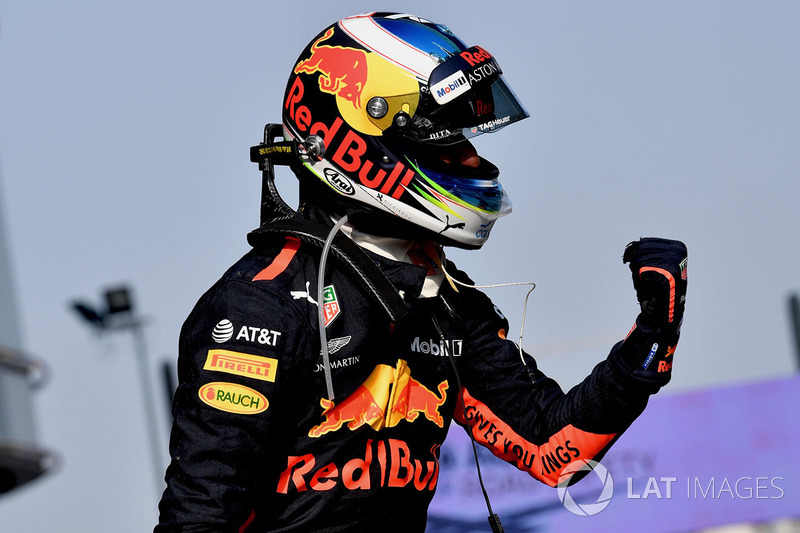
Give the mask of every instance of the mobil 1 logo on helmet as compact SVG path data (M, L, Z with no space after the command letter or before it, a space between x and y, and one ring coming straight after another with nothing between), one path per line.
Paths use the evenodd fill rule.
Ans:
M465 75L462 71L457 71L439 82L431 86L430 91L436 102L440 105L447 103L470 90L470 86Z

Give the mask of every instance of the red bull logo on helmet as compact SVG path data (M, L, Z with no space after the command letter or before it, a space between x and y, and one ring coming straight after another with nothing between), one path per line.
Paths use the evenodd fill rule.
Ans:
M338 96L350 102L357 109L361 109L361 94L367 81L367 55L366 51L345 47L319 44L333 37L334 28L329 28L322 37L313 43L311 47L311 56L307 59L300 61L294 70L295 74L305 73L310 74L319 73L319 87L321 91Z
M357 178L361 185L399 200L415 175L414 170L406 167L402 162L396 161L393 168L387 172L377 158L368 155L368 144L360 134L346 126L342 118L336 117L328 124L322 121L317 121L310 107L311 103L307 102L305 85L300 77L296 77L287 92L284 107L289 120L289 125L302 135L317 135L323 138L326 148L332 155L329 160L345 172Z
M339 113L346 124L365 135L379 136L392 125L396 114L401 111L411 116L415 114L419 101L420 84L414 73L392 61L379 52L375 53L364 43L348 36L344 33L336 33L336 27L331 27L304 52L293 71L297 80L315 75L319 92L334 96ZM378 96L387 107L382 115L369 114L366 110L366 103ZM303 116L298 118L298 123L311 120L304 111ZM327 114L317 107L316 114ZM327 138L326 147L331 148Z
M313 427L307 434L314 439L330 432L337 431L346 425L349 430L355 430L367 424L377 431L385 427L393 427L402 421L414 422L420 415L442 428L445 421L439 410L446 400L447 380L442 381L434 392L412 377L406 361L399 359L396 368L383 364L377 365L368 378L349 396L338 404L324 398L320 400L324 419L321 423Z

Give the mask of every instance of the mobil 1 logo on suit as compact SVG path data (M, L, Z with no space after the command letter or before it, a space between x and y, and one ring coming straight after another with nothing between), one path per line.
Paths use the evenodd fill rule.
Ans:
M411 343L410 348L412 352L432 355L435 356L461 356L463 344L463 340L435 339L431 338L423 339L419 337L415 337Z

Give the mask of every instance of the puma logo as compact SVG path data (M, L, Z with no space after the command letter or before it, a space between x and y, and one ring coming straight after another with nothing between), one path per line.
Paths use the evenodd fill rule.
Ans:
M446 215L446 225L444 229L439 232L439 234L441 234L451 228L456 229L464 229L466 224L464 223L466 222L461 222L454 224L450 224L449 219L449 215Z
M292 298L296 300L301 299L307 299L311 303L318 306L318 302L313 299L311 295L309 285L310 287L310 283L308 280L306 283L306 291L289 291Z

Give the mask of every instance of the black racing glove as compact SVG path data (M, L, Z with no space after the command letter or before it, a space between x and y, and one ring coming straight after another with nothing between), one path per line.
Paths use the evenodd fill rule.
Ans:
M670 381L672 366L672 357L678 342L684 313L687 282L687 248L681 241L647 237L630 243L626 246L623 258L623 263L629 263L637 296L641 309L634 328L625 340L618 347L616 355L634 375L645 381L661 386Z
M641 323L653 329L679 330L683 318L687 284L687 249L684 243L675 240L647 237L630 243L626 246L623 257L623 262L628 263L632 272L633 283L642 312L640 316Z

